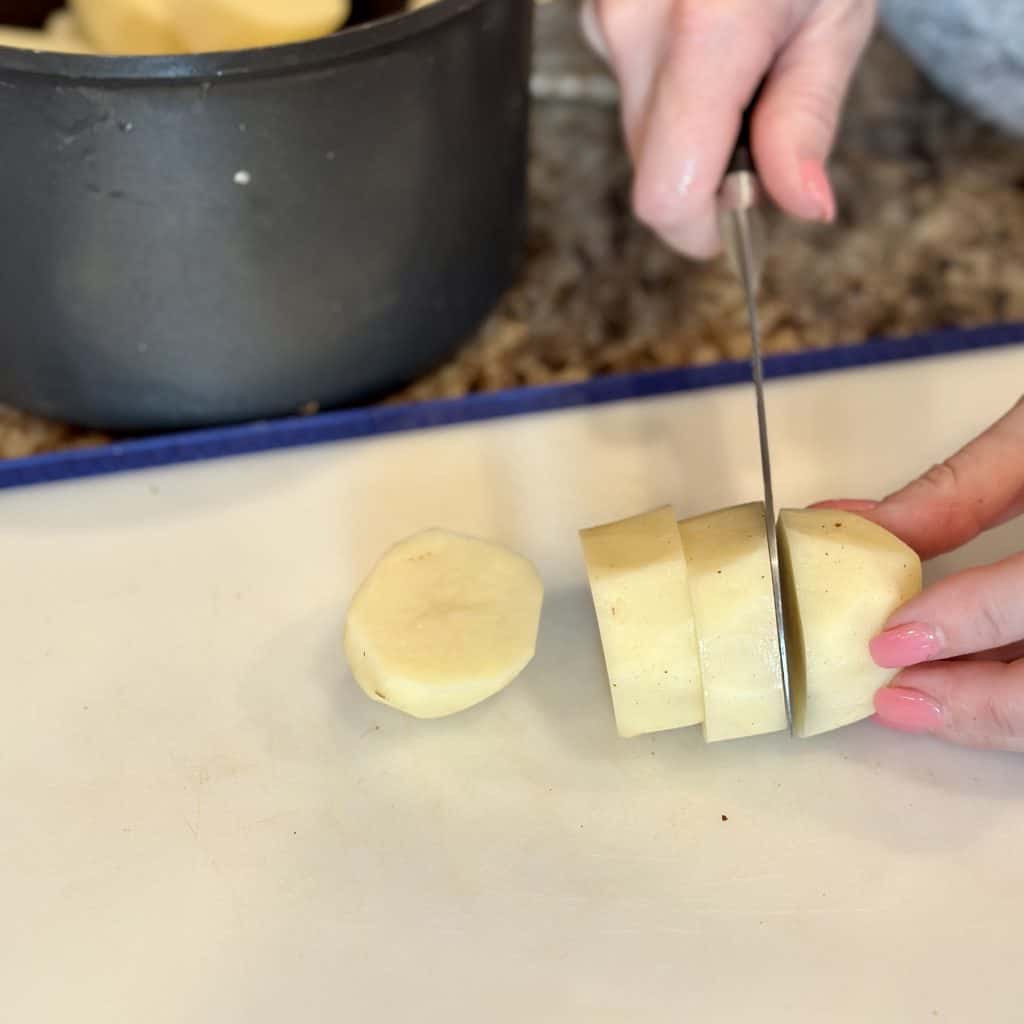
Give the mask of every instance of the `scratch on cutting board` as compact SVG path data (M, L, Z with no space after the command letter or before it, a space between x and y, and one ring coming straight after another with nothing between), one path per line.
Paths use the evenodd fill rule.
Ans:
M731 886L738 884L757 882L774 882L784 878L784 872L769 872L767 873L758 873L744 874L714 879L694 880L690 883L700 886Z
M881 908L873 907L853 907L839 905L829 907L819 908L799 907L779 909L769 909L748 907L744 908L732 908L710 907L700 908L697 912L711 916L721 916L753 918L763 919L768 917L777 918L797 917L801 918L827 916L845 916L851 914L877 914Z
M628 854L608 854L597 851L590 851L585 855L594 860L616 863L639 864L667 864L679 866L679 856L666 856L643 852ZM733 886L737 884L746 884L764 882L774 882L785 878L784 872L763 872L708 879L691 879L690 884L694 886Z
M641 928L601 927L601 934L606 937L628 938L649 936L653 931L666 936L681 937L701 936L702 932L701 928L688 928L666 924L659 924L648 927Z
M290 812L284 811L279 812L243 823L238 831L245 831L276 822L289 817Z
M210 869L219 881L222 888L227 895L230 907L231 921L234 931L240 933L243 929L239 897L232 877L222 869L206 844L201 837L197 827L198 823L194 824L187 815L183 815L183 820Z
M599 851L587 851L585 855L592 860L632 864L639 863L679 865L679 856L660 855L652 852L640 852L625 854L606 853Z
M251 768L246 762L222 755L216 755L188 770L186 775L187 785L192 788L194 799L194 834L200 828L202 816L203 796L206 787L243 774Z

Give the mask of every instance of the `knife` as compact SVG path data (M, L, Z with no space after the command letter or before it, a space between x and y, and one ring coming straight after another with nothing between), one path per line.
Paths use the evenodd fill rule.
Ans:
M765 508L765 517L776 625L788 733L793 736L793 717L776 528L776 520L764 393L763 366L757 296L764 256L765 241L760 211L763 195L753 159L750 131L750 117L760 89L744 113L737 141L720 189L719 206L725 247L736 271L745 296L752 344L752 371L757 411Z

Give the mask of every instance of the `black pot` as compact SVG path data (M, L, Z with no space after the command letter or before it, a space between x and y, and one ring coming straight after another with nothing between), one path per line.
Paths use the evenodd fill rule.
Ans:
M525 183L532 0L439 0L432 6L351 28L323 40L262 50L180 57L99 58L0 50L0 401L54 418L109 430L166 429L287 414L313 402L325 408L369 399L401 385L447 358L491 310L519 267L525 224Z

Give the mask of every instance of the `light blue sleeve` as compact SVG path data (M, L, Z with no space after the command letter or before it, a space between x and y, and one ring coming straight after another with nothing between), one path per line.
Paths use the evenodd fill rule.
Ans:
M982 117L1014 133L1024 135L1024 0L882 0L881 17L886 28L936 86Z

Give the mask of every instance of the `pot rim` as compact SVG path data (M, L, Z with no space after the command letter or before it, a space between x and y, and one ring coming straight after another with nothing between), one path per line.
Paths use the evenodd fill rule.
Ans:
M332 35L307 41L251 49L171 55L134 56L73 54L0 46L0 76L7 72L34 78L131 84L143 82L190 83L261 76L284 75L342 62L377 49L392 46L439 28L449 21L466 15L482 3L500 0L437 0L417 10L400 12L349 28L344 27Z

